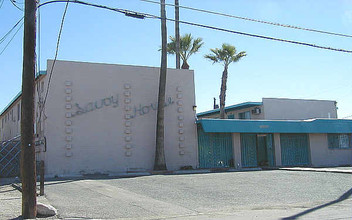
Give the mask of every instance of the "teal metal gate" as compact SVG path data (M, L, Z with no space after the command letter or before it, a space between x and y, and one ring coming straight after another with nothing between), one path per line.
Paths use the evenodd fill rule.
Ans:
M268 156L267 154L268 158L267 156L269 166L274 167L276 163L275 162L275 158L274 154L275 154L273 143L273 136L272 134L268 134L266 137L267 152Z
M241 153L242 167L256 167L258 166L257 157L257 135L255 134L249 134L241 133Z
M275 162L273 142L273 134L253 134L241 133L241 155L242 167L265 167L269 166L271 167L275 166Z
M20 142L19 137L16 137L12 139L5 142L1 143L0 148L0 177L8 177L19 176L20 172L20 153L21 149L20 148Z
M310 162L308 136L307 134L281 134L280 136L281 148L281 153L282 165L285 166L306 166L310 164Z
M198 143L199 165L200 168L207 168L228 167L233 166L233 156L232 141L232 137L231 133L205 133L199 125L198 130Z

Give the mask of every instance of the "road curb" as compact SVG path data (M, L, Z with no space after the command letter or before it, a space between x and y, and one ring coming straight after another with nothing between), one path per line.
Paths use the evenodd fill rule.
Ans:
M294 171L298 171L313 172L318 172L333 173L348 174L352 174L352 170L338 170L334 169L328 170L330 169L326 169L320 168L322 169L306 168L278 168L278 170Z

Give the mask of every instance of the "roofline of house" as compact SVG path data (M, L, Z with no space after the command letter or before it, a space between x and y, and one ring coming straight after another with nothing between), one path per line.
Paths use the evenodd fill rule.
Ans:
M22 91L20 91L9 103L0 113L0 116L3 116L4 112L5 114L9 108L21 97L22 93ZM35 78L36 80L47 73L46 71L40 71L36 73Z
M225 107L225 112L228 111L230 111L236 109L240 109L263 105L263 103L261 102L243 102L245 103L241 103ZM203 112L197 114L197 116L206 116L218 113L220 112L220 111L219 107L218 109L215 109Z

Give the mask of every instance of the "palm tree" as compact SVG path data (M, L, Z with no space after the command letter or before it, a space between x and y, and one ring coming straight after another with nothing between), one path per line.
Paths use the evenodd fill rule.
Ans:
M167 170L165 159L164 146L164 109L166 86L167 62L167 36L166 17L165 4L165 0L160 0L161 6L161 21L162 43L162 48L160 73L159 84L158 100L157 115L156 139L156 150L155 155L154 170Z
M186 34L180 37L180 56L183 62L182 67L182 69L189 69L189 66L187 61L191 55L197 53L204 43L202 42L202 38L198 38L194 39L193 38L191 34ZM176 54L176 38L172 36L168 38L172 41L167 44L167 52L170 54Z
M220 94L219 99L220 97L220 118L223 119L225 118L225 110L224 112L225 105L226 91L226 87L228 75L228 68L230 64L234 62L238 62L242 57L246 56L246 52L244 51L237 53L235 46L229 45L231 44L227 44L223 43L221 49L217 48L211 50L212 53L210 54L205 55L205 58L210 60L214 63L223 63L224 67L222 78Z

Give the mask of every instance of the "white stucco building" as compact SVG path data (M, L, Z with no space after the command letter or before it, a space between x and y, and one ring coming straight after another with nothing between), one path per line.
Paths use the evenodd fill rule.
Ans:
M36 121L35 126L37 149L37 160L45 160L45 171L47 176L82 175L80 174L106 173L111 174L125 172L139 172L152 170L154 162L156 126L156 115L159 74L160 68L136 66L63 61L56 61L49 87L49 92L44 106L43 104L48 85L49 75L53 62L48 60L47 73L41 72L36 81L35 112ZM186 166L197 167L197 140L196 136L194 79L193 70L184 70L168 69L165 109L165 154L168 170L176 170ZM21 95L19 94L1 114L1 141L7 140L19 134L20 110Z
M148 67L64 61L57 61L48 86L53 61L48 61L47 70L39 73L36 78L35 99L35 125L37 160L45 162L45 176L68 176L90 174L110 174L149 171L153 169L155 150L157 96L160 68ZM256 167L307 166L339 166L352 165L352 120L337 119L336 101L269 98L263 98L262 102L247 102L225 107L228 119L218 119L219 108L197 114L198 118L196 122L194 76L191 70L168 69L167 74L165 109L165 157L168 170L176 170L184 168L206 168L233 167L237 169ZM8 141L20 134L21 108L21 93L19 93L0 114L0 136L1 140L0 157L0 176L18 175L19 159L19 149L11 148L18 145L18 140ZM13 158L15 163L12 167L6 168Z

